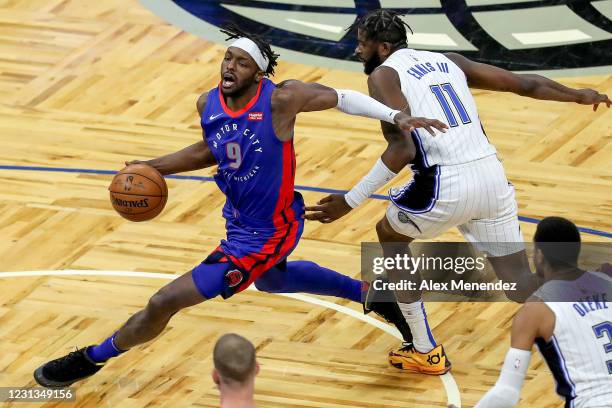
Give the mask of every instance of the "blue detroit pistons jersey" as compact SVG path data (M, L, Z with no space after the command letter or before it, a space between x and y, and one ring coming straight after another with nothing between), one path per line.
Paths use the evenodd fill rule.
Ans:
M292 140L283 142L278 139L274 131L272 121L271 100L272 94L276 87L272 81L265 78L260 82L256 95L241 111L230 111L218 86L208 93L206 106L201 119L206 141L218 164L218 171L214 177L218 186L227 198L223 211L224 217L229 220L238 220L247 225L255 225L265 227L276 227L280 224L294 221L302 214L296 214L302 207L291 209L294 197L295 156Z

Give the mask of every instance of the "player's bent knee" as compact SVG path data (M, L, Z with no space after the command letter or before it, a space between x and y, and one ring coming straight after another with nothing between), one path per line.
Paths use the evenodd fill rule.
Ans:
M181 309L181 308L175 300L173 295L170 295L165 288L162 288L150 298L146 308L146 311L151 315L155 317L164 317L169 316L175 313Z
M274 268L267 271L260 277L254 282L256 288L261 291L271 293L281 293L285 292L286 280L285 271L282 271L276 268Z
M376 225L376 230L379 242L405 242L409 243L413 240L410 237L400 234L393 229L385 215Z
M281 285L280 285L276 282L269 280L266 279L262 277L255 281L254 284L255 286L259 291L271 293L279 293L281 289Z

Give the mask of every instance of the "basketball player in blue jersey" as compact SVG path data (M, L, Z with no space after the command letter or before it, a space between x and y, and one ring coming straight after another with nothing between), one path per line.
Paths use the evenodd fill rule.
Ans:
M203 130L203 140L178 152L145 162L165 175L218 165L215 181L227 198L223 211L226 221L227 237L201 264L164 287L152 296L145 308L135 314L117 331L100 344L83 348L42 365L34 373L35 380L44 387L64 387L96 373L109 359L158 336L174 314L183 309L220 295L225 299L245 289L254 282L258 289L272 293L302 292L341 297L361 303L361 282L307 261L286 262L303 232L304 203L300 194L294 191L295 161L293 142L295 120L298 113L336 108L348 114L359 115L393 123L403 129L424 128L433 133L433 128L444 131L446 127L441 121L411 117L397 110L393 110L368 96L349 90L337 90L313 83L308 84L293 80L276 85L265 77L273 74L278 55L261 39L232 28L222 31L235 40L226 51L221 67L221 79L219 86L202 95L197 102ZM398 325L398 329L406 332L408 328L396 304L385 304L375 311Z
M514 189L507 179L494 147L489 141L480 122L476 104L469 87L513 93L538 99L593 105L594 110L601 104L612 105L608 97L591 89L571 89L537 74L517 74L489 65L474 62L458 54L446 54L410 49L407 43L407 26L400 13L388 10L374 10L356 21L351 29L357 29L358 41L356 55L364 64L370 95L390 107L409 111L414 115L441 119L450 125L448 132L434 136L416 129L408 134L390 123L382 123L382 131L389 146L368 174L345 195L336 194L325 197L315 206L307 207L307 218L327 223L339 219L355 208L409 164L414 174L413 180L401 187L390 191L390 202L386 214L375 227L386 257L409 253L408 244L414 240L434 238L455 227L480 250L486 252L497 276L503 281L516 282L518 291L505 293L514 301L524 301L539 284L530 271L520 231ZM437 375L447 372L450 367L442 346L437 344L430 329L419 291L397 291L400 308L413 334L404 338L405 343L389 353L390 364L405 370ZM419 274L409 276L390 270L388 276L394 283L406 279L420 279ZM371 285L366 306L377 301Z
M580 250L580 234L575 225L568 220L558 217L548 217L539 222L534 238L534 252L533 259L537 274L541 276L545 282L519 310L512 321L511 345L506 355L498 380L476 405L476 408L512 408L519 402L521 390L530 361L532 346L536 345L554 377L557 392L565 401L565 407L604 408L612 406L612 277L605 273L585 271L578 267L578 258Z

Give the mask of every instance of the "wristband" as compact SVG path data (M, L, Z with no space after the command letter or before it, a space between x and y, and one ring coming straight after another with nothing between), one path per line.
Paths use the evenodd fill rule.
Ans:
M392 109L370 97L361 93L351 90L336 90L338 97L338 102L336 107L341 111L348 114L366 117L395 124L394 117L402 111Z
M354 186L344 197L346 202L351 208L355 208L381 187L396 176L397 174L390 170L383 162L381 158L379 158L368 174L361 179L359 183Z

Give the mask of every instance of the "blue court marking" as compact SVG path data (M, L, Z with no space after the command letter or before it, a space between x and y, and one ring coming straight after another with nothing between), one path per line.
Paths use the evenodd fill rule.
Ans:
M113 175L118 172L114 170L86 169L74 168L31 166L0 165L0 170L36 171L71 173L99 174L102 175ZM329 188L295 185L295 189L299 190L332 194L335 193L343 194L347 192L346 190L333 189ZM175 175L164 176L169 179L187 180L209 182L214 181L213 177L203 176ZM612 233L584 227L578 227L579 231L584 233L608 238L612 238ZM519 216L519 221L537 224L541 219L523 216ZM388 200L387 196L375 194L370 197L381 200Z

